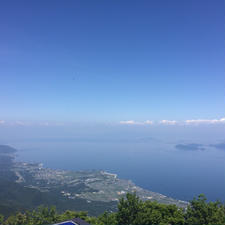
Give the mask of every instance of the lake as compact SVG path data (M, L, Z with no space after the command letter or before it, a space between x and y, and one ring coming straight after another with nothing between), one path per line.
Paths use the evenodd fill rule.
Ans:
M125 141L74 140L70 139L67 140L51 139L49 140L43 140L18 142L13 145L20 149L17 155L17 160L21 161L38 162L42 162L47 167L56 169L77 170L103 170L118 174L119 178L130 179L138 185L144 188L178 199L185 200L189 200L203 192L209 200L214 200L219 199L225 201L225 152L211 147L205 147L205 150L191 151L181 151L175 148L175 143L161 142L156 140L138 141L137 140L129 142Z

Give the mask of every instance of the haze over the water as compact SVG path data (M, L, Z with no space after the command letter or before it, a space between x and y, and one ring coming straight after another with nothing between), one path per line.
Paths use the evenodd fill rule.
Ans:
M140 1L46 1L6 1L0 4L0 85L0 144L9 144L19 149L17 160L43 162L47 166L53 168L78 170L85 169L101 169L117 173L120 177L133 180L139 186L177 198L188 200L203 192L211 200L219 199L224 201L225 179L225 97L224 1L202 0L182 1L178 0Z

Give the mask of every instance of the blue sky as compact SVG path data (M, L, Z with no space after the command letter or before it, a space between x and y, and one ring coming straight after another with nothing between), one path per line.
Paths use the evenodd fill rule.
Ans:
M225 122L225 53L224 0L150 0L146 1L120 0L59 0L9 0L0 2L0 144L9 144L20 150L21 160L28 161L44 162L47 167L63 165L65 169L103 169L120 174L123 178L130 179L145 188L182 199L204 192L212 199L224 199L224 151L213 146L224 144ZM177 144L197 144L205 147L206 151L181 151L175 148ZM79 158L78 162L74 165L74 158ZM190 189L189 182L193 184Z
M203 0L139 1L48 1L9 1L0 2L0 83L1 87L0 102L0 120L2 125L6 121L30 121L79 122L118 123L124 120L131 124L142 124L146 121L177 121L193 120L199 123L224 123L225 111L225 69L224 64L225 60L224 43L225 32L224 25L224 1Z

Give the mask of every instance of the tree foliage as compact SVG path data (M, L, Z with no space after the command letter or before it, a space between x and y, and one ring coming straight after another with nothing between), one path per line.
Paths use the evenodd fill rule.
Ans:
M172 224L170 225L177 224L184 224L184 214L182 209L180 209L175 205L167 205L149 201L144 202L139 199L135 194L127 194L126 199L122 198L119 203L118 206L117 218L118 224L129 225L136 225L140 224L145 225L158 224L162 225L167 224Z
M118 205L117 220L119 224L127 225L132 224L137 224L139 214L141 211L143 207L143 202L135 195L137 194L132 194L128 193L126 196L126 199L122 198L119 203Z
M147 201L143 202L135 193L133 194L128 193L125 198L120 199L117 212L106 212L97 217L90 217L87 212L80 212L67 210L61 214L57 212L55 207L47 208L49 207L40 206L35 210L31 211L19 212L4 219L3 215L0 214L0 224L5 225L41 225L52 224L78 217L85 220L91 224L96 225L162 225L219 225L225 224L225 205L224 205L218 201L214 202L207 202L204 195L199 195L198 198L194 198L186 209L179 208L175 205L170 205L162 204L152 201Z
M186 220L186 224L195 225L203 224L206 225L225 224L225 206L220 203L219 201L206 203L206 199L207 200L203 194L200 194L197 199L195 198L191 201L189 207L188 205L187 211L185 215Z

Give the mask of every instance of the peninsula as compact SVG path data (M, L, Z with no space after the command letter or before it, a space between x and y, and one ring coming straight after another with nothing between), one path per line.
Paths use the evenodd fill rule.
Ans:
M30 209L39 205L55 205L60 210L70 209L73 210L83 210L88 211L90 215L97 215L107 210L112 211L116 210L119 199L125 196L127 192L131 193L135 192L143 201L147 200L156 201L160 203L173 204L185 208L188 203L184 201L174 199L158 193L147 190L135 185L132 181L129 180L119 179L117 175L104 171L98 171L94 170L88 171L77 171L55 170L46 168L40 163L17 162L15 159L15 155L16 149L5 145L0 145L0 162L5 162L0 164L0 172L1 176L0 183L0 208L7 212L10 211L10 212L17 208L24 209Z

